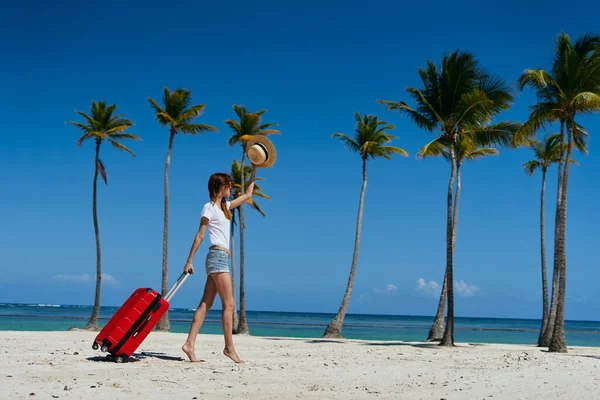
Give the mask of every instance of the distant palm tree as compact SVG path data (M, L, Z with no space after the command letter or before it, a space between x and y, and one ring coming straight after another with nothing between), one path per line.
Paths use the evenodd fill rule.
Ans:
M103 101L92 101L89 115L79 111L74 111L84 118L86 122L82 123L72 121L68 121L68 123L75 126L84 132L77 142L77 146L80 147L86 139L94 139L96 145L95 152L92 207L94 228L96 241L96 283L94 304L92 314L87 324L84 329L94 330L98 330L98 320L100 304L101 275L101 259L100 238L97 214L97 183L98 173L107 185L107 174L104 166L99 157L100 147L103 141L106 140L114 147L127 152L135 157L132 151L120 143L119 140L126 139L141 140L137 136L124 132L134 124L132 122L121 115L113 115L117 106L114 104L108 105Z
M560 143L564 143L564 128L567 128L567 146L564 161L564 170L561 170L563 156L559 161L559 183L557 193L557 202L555 218L554 267L558 274L558 286L554 326L552 328L552 305L547 327L542 342L552 335L548 345L550 352L567 352L564 324L564 312L566 292L566 225L568 181L573 148L577 145L578 137L577 133L578 125L575 120L576 114L589 114L600 111L600 35L585 34L573 44L567 34L561 33L557 36L550 72L540 69L526 69L519 79L520 90L527 86L535 90L538 100L528 120L514 140L521 140L547 124L560 121Z
M339 138L344 145L351 150L358 153L362 160L362 186L360 195L355 240L352 260L349 277L344 295L339 309L334 319L330 322L325 331L324 337L331 338L340 338L349 302L354 280L360 243L364 198L367 182L367 160L381 157L389 160L393 154L398 154L406 157L408 155L406 151L400 148L388 145L396 137L388 134L387 131L394 129L393 125L378 119L378 117L373 115L366 115L361 118L360 114L355 113L356 125L354 139L342 133L335 133L331 136Z
M457 144L462 136L470 135L479 146L500 145L512 145L515 132L521 125L511 122L502 122L489 125L493 118L502 111L508 109L513 102L513 98L508 88L503 81L485 72L472 54L466 52L460 53L458 50L443 57L440 69L432 62L427 60L427 66L418 70L423 85L422 89L407 88L406 91L416 105L416 109L401 101L380 100L387 110L398 111L407 116L420 128L432 132L437 130L448 146L451 169L447 197L446 244L446 270L445 274L448 308L446 327L440 345L447 346L454 346L454 306L453 277L454 230L453 225L453 197L457 166L456 162Z
M540 231L541 253L542 294L543 311L542 314L542 323L538 340L538 345L542 344L542 338L548 324L549 309L548 298L547 268L546 263L545 232L545 203L546 173L551 164L559 162L562 156L563 151L563 147L560 141L560 134L554 134L545 137L542 142L536 141L532 141L531 148L535 154L535 159L525 163L523 167L528 175L532 175L537 170L542 170L542 181L540 205Z
M239 143L242 148L242 153L240 165L240 169L243 170L246 153L246 144L254 135L262 135L279 134L279 130L271 129L277 124L267 123L261 123L262 115L267 111L263 109L256 112L249 112L245 106L233 105L233 109L240 120L226 120L225 123L233 130L234 134L230 137L228 142L231 147ZM245 275L244 240L244 203L239 208L240 250L240 314L237 334L248 334L249 330L247 322L245 303ZM240 193L245 191L245 182L241 181Z
M164 174L164 220L163 243L162 266L162 295L166 294L168 289L168 222L169 206L168 173L169 169L172 149L175 134L180 133L194 135L204 132L213 131L219 131L214 127L208 125L191 123L193 120L201 114L206 105L203 104L191 106L191 91L184 89L177 89L172 92L165 86L163 100L163 108L154 99L150 98L148 100L158 122L162 126L168 126L170 134ZM170 331L170 325L168 312L166 312L156 326L156 330L161 331Z
M481 147L469 135L465 135L458 138L455 145L456 155L456 188L454 196L452 243L454 252L456 240L456 235L458 220L458 209L461 187L461 168L465 160L472 161L486 156L498 154L498 150L490 147ZM438 341L442 339L444 330L444 316L445 306L447 299L447 274L445 274L435 319L430 329L427 341ZM425 146L417 153L417 157L420 159L432 156L436 157L440 156L451 162L450 148L448 142L443 137L439 137Z
M244 182L242 182L241 175L241 169L237 160L233 160L231 168L231 172L233 183L231 193L231 200L235 199L242 195L241 188L250 183L250 178L252 170L252 166L244 166ZM236 209L232 209L232 225L230 233L230 238L231 267L231 277L233 292L234 304L235 302L235 249L234 236L236 221ZM253 196L263 198L267 200L271 200L271 198L264 194L259 186L255 183L253 192ZM266 214L252 197L248 202L251 208L255 209L257 211L264 217ZM237 333L239 324L239 319L237 311L233 313L233 333ZM261 178L256 178L255 181L264 180Z

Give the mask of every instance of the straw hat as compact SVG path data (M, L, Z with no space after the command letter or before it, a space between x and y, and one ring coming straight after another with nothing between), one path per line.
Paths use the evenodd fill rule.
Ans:
M262 135L255 135L246 143L246 153L249 160L259 168L269 168L276 162L276 152L275 148L269 139Z

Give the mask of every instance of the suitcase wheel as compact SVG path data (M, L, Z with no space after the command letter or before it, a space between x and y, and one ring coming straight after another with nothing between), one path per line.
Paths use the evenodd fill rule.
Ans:
M125 359L121 356L119 356L115 357L115 356L111 354L107 354L106 357L107 360L116 362L117 363L122 363Z
M95 341L92 346L93 351L94 350L96 350L100 347L99 346Z
M106 345L105 347L104 344L101 348L102 353L103 352L107 352L108 349Z

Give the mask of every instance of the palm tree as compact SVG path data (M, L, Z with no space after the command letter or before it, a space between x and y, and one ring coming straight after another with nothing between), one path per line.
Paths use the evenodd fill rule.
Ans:
M102 179L107 185L107 174L104 166L99 157L100 147L105 139L114 147L127 152L135 157L132 151L118 142L123 139L129 139L140 140L140 138L132 134L126 133L127 129L134 125L132 122L121 115L113 115L117 106L114 104L108 105L103 101L92 101L89 115L79 111L74 111L84 118L85 122L81 123L73 121L66 122L75 126L84 132L77 142L77 146L80 147L86 139L94 139L96 145L95 152L92 207L93 221L96 243L96 279L95 296L93 310L90 318L84 329L94 330L98 330L98 320L100 304L101 275L101 257L100 238L97 214L97 183L98 173L100 173Z
M234 104L233 108L240 121L226 119L225 123L233 130L234 134L230 137L228 142L231 147L239 143L242 148L242 153L240 165L240 170L244 170L244 164L246 153L246 144L254 135L262 135L279 134L279 130L271 129L277 124L267 123L262 123L262 116L266 111L264 108L256 112L249 112L246 107ZM244 275L245 271L244 244L244 203L239 208L240 249L240 313L237 334L248 334L249 330L247 322L245 303L245 284ZM240 193L244 192L245 182L241 180Z
M560 121L560 143L564 143L564 129L567 129L567 144L563 171L562 156L559 161L559 183L557 193L557 202L555 218L554 269L558 275L558 285L554 326L551 328L552 316L552 305L545 336L552 336L548 345L550 352L567 352L566 341L564 330L564 312L566 292L566 223L568 182L573 148L577 145L578 135L578 125L575 120L577 114L590 114L600 110L600 35L585 34L573 44L567 34L561 32L557 37L550 72L540 69L526 69L519 79L520 90L527 86L536 91L538 102L534 107L529 119L515 139L521 140L547 124Z
M231 193L231 200L237 198L243 194L241 190L242 187L250 183L250 178L252 171L252 166L244 166L244 182L242 182L241 175L241 169L236 159L234 160L231 167L231 174L233 183ZM232 268L231 275L234 303L235 301L235 251L234 234L236 222L235 213L236 209L232 209L232 227L230 233L230 244L231 262ZM253 195L268 200L272 199L263 193L261 188L255 183ZM250 207L259 212L263 217L267 215L253 199L247 200ZM238 333L239 318L236 310L233 314L233 333ZM255 181L264 180L261 178L256 178Z
M564 152L562 144L560 141L560 134L554 134L545 137L542 142L536 141L532 141L531 148L535 154L535 159L526 162L523 166L526 173L531 176L536 170L542 170L542 181L540 205L540 233L541 255L542 293L542 322L540 332L538 339L538 345L542 346L542 339L548 325L548 320L549 314L547 272L546 259L545 234L545 200L546 176L548 168L554 163L558 163ZM556 292L556 287L552 292Z
M168 173L170 164L172 148L175 135L179 133L194 135L204 132L213 131L219 131L214 127L208 125L191 123L200 115L206 106L205 104L191 106L191 91L184 89L177 89L172 92L165 86L163 100L163 108L154 99L150 98L148 100L158 122L162 126L168 126L170 134L164 174L164 219L163 242L162 267L162 291L163 295L167 293L168 287L168 224L169 206ZM156 327L157 331L170 331L170 325L167 311L159 321Z
M554 329L556 317L556 311L558 299L558 290L559 268L553 268L551 299L549 310L545 325L542 316L542 327L538 341L538 346L543 347L548 347L550 343ZM560 188L562 184L563 168L567 146L565 142L560 146L561 141L564 140L564 124L561 122L561 133L557 134L556 144L558 153L554 162L558 163L558 174L557 207L560 203ZM584 128L576 123L574 134L574 141L575 145L581 154L587 154L587 144L586 142L588 135ZM555 213L555 240L557 239L558 215ZM538 142L532 139L530 142L534 144ZM543 255L544 259L543 262L545 265L545 250ZM531 120L522 125L525 127ZM572 159L571 164L577 164ZM558 247L554 246L555 252Z
M481 147L474 141L472 137L466 135L461 137L457 140L456 147L456 188L454 196L453 215L453 227L452 238L453 252L456 241L456 235L458 220L458 209L461 187L461 168L465 160L472 161L490 155L497 155L499 150L489 147ZM444 316L445 306L447 299L447 275L445 274L435 319L430 329L427 341L438 341L442 339L444 331ZM441 136L422 148L417 154L418 159L433 156L440 156L451 162L450 148Z
M472 54L465 52L461 54L458 50L443 57L440 69L432 62L427 60L427 66L418 70L423 85L422 89L406 88L406 92L416 105L416 109L401 101L378 100L388 110L397 111L407 116L419 127L427 131L439 131L438 137L443 139L448 149L451 171L448 185L446 231L446 267L445 276L448 307L446 327L440 345L447 346L454 346L454 311L453 272L454 233L453 222L453 194L457 171L457 144L462 136L469 135L479 146L500 145L512 145L514 133L521 125L511 122L504 122L489 124L498 113L509 108L514 100L503 80L494 77L483 70Z
M354 248L349 277L344 295L339 309L334 319L330 322L325 331L324 337L331 338L337 338L341 337L341 333L350 298L356 270L360 240L364 199L367 182L367 160L381 157L389 160L393 154L399 154L406 157L408 155L406 151L400 148L388 145L396 137L388 134L387 131L394 129L393 125L386 122L373 115L366 115L361 118L360 114L355 113L356 123L355 134L354 139L342 133L335 133L331 136L339 138L342 143L348 148L353 151L359 153L362 160L362 186L360 194Z

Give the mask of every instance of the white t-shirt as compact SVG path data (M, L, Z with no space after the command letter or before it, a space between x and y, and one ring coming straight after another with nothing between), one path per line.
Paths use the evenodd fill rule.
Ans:
M211 245L219 245L229 250L230 226L231 221L227 219L219 204L214 204L212 201L205 204L201 213L201 217L205 217L209 220L208 229ZM228 209L231 202L227 201L226 204Z

